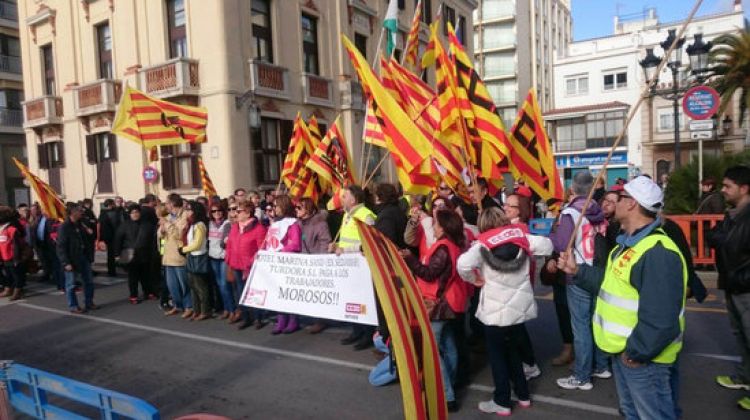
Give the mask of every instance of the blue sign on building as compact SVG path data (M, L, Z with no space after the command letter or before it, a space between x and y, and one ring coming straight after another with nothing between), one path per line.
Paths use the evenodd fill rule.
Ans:
M596 166L603 165L605 162L607 157L607 153L596 153L592 154L561 155L555 157L557 168L570 168ZM627 152L614 152L609 164L612 165L627 165Z

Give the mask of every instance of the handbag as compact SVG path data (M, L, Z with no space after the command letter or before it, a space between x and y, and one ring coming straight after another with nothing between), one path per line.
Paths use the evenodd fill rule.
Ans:
M133 248L125 248L121 250L119 257L117 261L119 265L125 266L129 265L132 261L134 257L135 253L135 249Z
M424 297L423 298L424 305L430 320L444 320L455 319L456 315L444 297L445 291L451 282L450 279L445 284L441 285L436 294L437 298L435 299Z
M186 271L190 273L199 274L208 274L209 270L209 262L207 254L199 255L194 255L188 254L187 257Z

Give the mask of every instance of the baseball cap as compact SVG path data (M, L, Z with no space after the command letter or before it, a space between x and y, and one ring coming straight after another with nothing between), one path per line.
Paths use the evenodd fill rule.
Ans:
M624 185L624 190L644 208L652 212L658 212L663 206L663 192L659 186L650 178L643 176L638 176Z

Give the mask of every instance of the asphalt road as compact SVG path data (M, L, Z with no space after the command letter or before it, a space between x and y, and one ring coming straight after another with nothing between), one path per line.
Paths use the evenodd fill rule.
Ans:
M377 361L370 351L357 352L337 342L348 333L345 328L331 328L316 336L302 331L286 336L271 336L270 329L238 331L220 320L193 322L164 316L154 301L132 306L127 301L127 287L123 278L96 277L96 302L103 308L87 315L72 315L67 312L64 296L57 295L50 285L31 281L27 299L14 303L0 300L0 360L8 359L88 383L142 398L157 407L165 419L201 411L239 419L401 419L403 415L399 385L373 388L367 381L368 370ZM729 373L737 353L723 306L723 299L713 289L710 301L702 305L690 304L687 313L687 330L681 365L681 400L685 419L737 419L750 417L736 408L735 401L742 396L739 392L721 389L712 381L715 375ZM528 324L543 375L531 382L533 408L514 410L515 418L608 419L617 417L617 397L613 380L597 380L592 391L565 391L555 385L555 379L568 375L568 368L550 367L550 361L559 350L560 340L549 288L537 290L541 316ZM479 352L473 360L473 383L461 395L461 408L452 418L491 418L476 409L477 402L491 398L492 382L489 369Z

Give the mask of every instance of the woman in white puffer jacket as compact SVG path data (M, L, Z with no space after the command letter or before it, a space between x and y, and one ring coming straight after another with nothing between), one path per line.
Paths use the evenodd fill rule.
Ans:
M510 381L522 407L530 407L530 396L521 360L521 350L526 321L536 318L537 308L531 284L532 262L533 256L551 255L554 247L548 238L530 235L524 226L511 224L499 208L488 208L481 213L478 224L481 233L478 240L457 261L458 274L465 280L481 288L476 316L484 324L485 336L495 387L493 399L479 404L480 411L506 416L510 414Z

